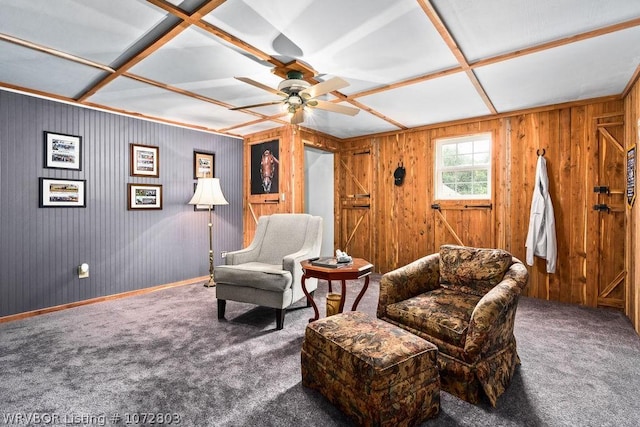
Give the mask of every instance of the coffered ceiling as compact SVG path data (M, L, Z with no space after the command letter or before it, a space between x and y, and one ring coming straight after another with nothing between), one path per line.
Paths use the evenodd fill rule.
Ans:
M301 126L341 138L394 131L450 121L487 116L595 98L624 95L638 77L640 60L640 0L225 0L0 0L0 89L11 90L241 137L287 124L289 117L280 104L237 110L230 108L279 100L279 96L235 78L243 76L275 89L289 68L302 70L311 84L340 76L350 84L319 99L361 109L354 117L312 108Z

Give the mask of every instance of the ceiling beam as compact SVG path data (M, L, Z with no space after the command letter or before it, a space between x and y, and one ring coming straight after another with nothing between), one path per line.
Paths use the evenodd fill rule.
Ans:
M116 68L114 72L104 78L77 98L77 101L82 102L86 101L89 97L93 95L99 90L128 71L128 70L159 49L190 26L190 22L182 20L169 28L164 34L135 54L123 64ZM195 19L199 19L203 16L209 13L224 2L223 0L212 0L204 4L189 16ZM152 2L156 0L148 0Z
M489 110L493 114L497 114L497 111L491 100L469 64L463 53L458 46L456 41L449 31L437 12L433 7L429 0L417 0L419 4L442 38L451 51L458 62L462 70L464 71L479 95Z

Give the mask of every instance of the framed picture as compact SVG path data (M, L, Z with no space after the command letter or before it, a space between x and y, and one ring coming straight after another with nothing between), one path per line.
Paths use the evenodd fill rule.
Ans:
M194 179L201 178L211 178L215 176L214 163L215 157L214 153L194 151Z
M130 144L130 176L152 177L159 178L159 147L139 144Z
M209 208L208 205L194 205L194 211L208 211ZM197 183L194 183L194 195L196 190L197 186ZM216 210L215 209L215 205L212 205L211 208L212 211Z
M162 185L146 184L130 184L128 186L128 210L162 210Z
M69 135L44 131L44 168L61 169L82 170L82 136Z
M251 195L262 195L266 194L279 193L279 140L272 141L255 144L250 147L251 151L250 163L251 171L250 175L251 183Z
M41 177L39 180L39 207L86 207L86 180L54 179Z

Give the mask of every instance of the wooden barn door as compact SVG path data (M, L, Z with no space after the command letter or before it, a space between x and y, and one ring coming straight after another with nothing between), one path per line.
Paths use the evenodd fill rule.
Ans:
M335 166L339 179L339 186L337 190L339 203L339 222L340 230L336 230L337 239L336 247L355 257L373 260L371 205L373 160L371 149L357 149L342 152L338 161Z
M442 201L432 204L434 230L434 247L436 251L443 244L453 244L476 247L495 247L492 202L488 201Z
M598 161L596 177L594 188L596 202L593 208L598 216L596 231L598 270L598 290L597 305L616 308L623 310L625 303L625 288L626 282L625 259L625 190L626 186L624 137L623 114L617 115L606 115L595 118L595 127L596 139L598 146Z

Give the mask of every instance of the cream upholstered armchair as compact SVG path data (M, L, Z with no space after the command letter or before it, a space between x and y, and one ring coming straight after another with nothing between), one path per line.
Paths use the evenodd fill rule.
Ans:
M305 297L301 284L302 272L301 261L319 256L322 242L322 217L305 214L274 214L259 218L253 241L246 249L226 253L226 265L215 266L216 293L218 305L218 319L224 319L227 300L249 303L276 309L276 329L283 329L286 308L295 302ZM314 292L317 286L317 279L307 279L305 283L308 292Z
M381 279L377 316L381 319L401 327L435 344L439 348L438 363L442 389L470 403L478 403L482 394L487 397L493 407L509 385L516 366L520 362L516 349L514 330L515 317L519 296L528 281L528 272L522 262L502 250L443 245L438 253L426 256L407 265L383 275Z

